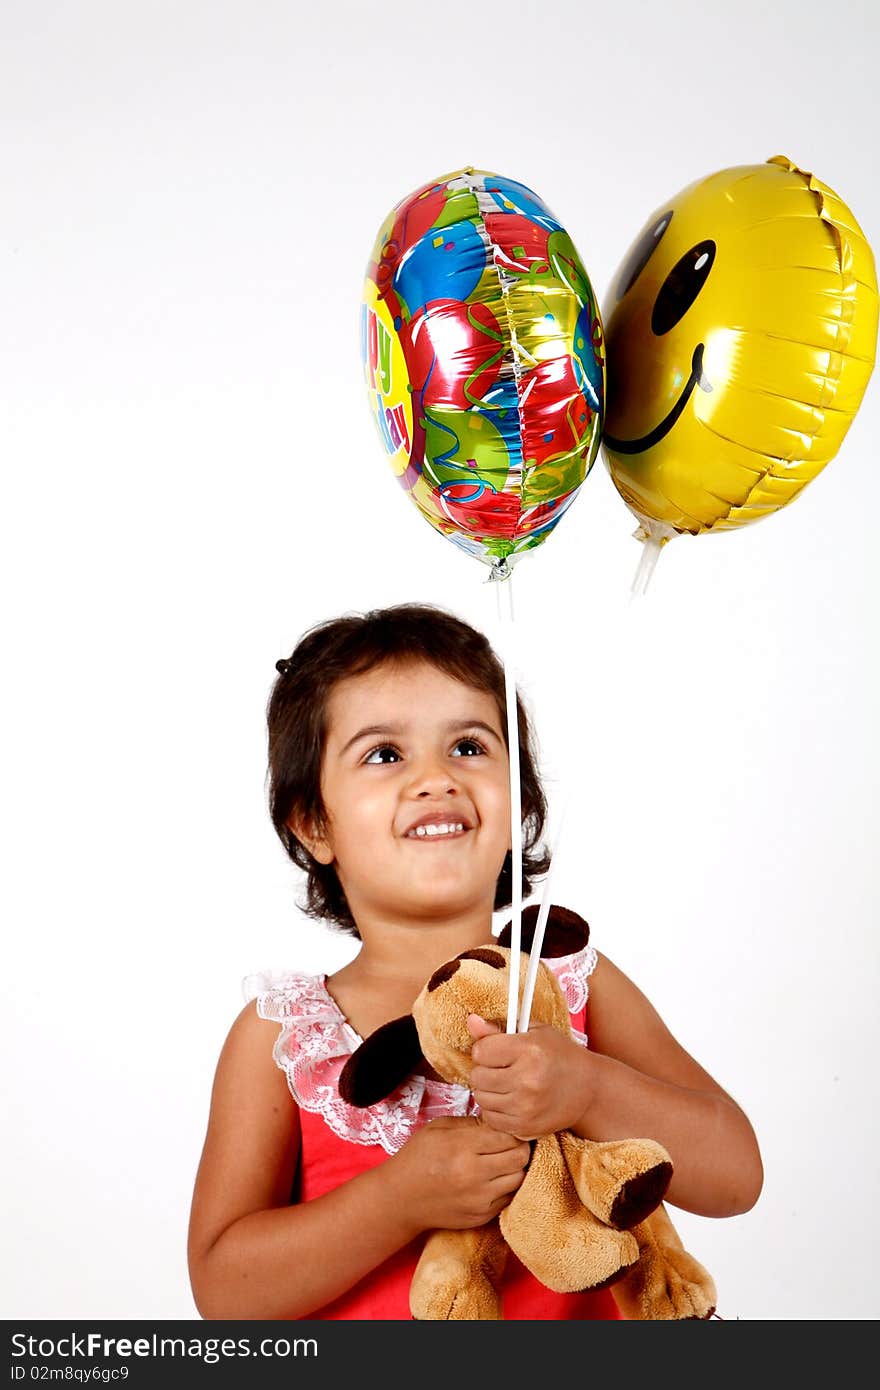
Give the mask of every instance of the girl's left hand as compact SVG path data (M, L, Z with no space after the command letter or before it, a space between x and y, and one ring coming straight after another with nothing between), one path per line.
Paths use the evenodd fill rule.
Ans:
M509 1034L475 1014L470 1014L467 1021L469 1032L475 1040L472 1050L471 1089L485 1119L490 1126L521 1139L534 1139L572 1127L582 1120L593 1099L595 1082L594 1061L588 1050L547 1024L533 1023L526 1033Z

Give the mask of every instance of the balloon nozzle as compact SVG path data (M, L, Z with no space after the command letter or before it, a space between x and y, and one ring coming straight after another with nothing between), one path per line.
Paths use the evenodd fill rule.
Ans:
M512 567L509 563L507 557L504 557L495 561L491 568L488 582L500 582L509 579L513 572Z
M632 583L630 595L631 599L644 596L647 591L662 549L677 533L675 529L665 524L642 520L633 535L642 542L642 551L637 569Z

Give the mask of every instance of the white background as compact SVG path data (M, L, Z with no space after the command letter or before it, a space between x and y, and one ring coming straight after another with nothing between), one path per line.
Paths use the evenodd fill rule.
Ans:
M2 278L5 943L2 1005L5 1087L3 1316L35 1318L196 1318L185 1266L186 1224L216 1059L250 971L275 965L333 973L354 948L298 911L299 878L275 838L265 805L264 709L275 667L308 625L340 613L411 599L440 603L494 634L494 595L483 568L429 529L395 483L369 419L359 366L358 321L362 271L381 218L411 188L468 163L526 182L543 196L574 238L600 297L646 215L687 183L717 169L784 153L834 187L877 244L880 205L873 150L879 25L870 3L515 3L216 3L29 3L7 3L2 24ZM877 969L877 646L878 392L874 381L839 455L791 508L739 532L677 541L664 552L646 599L627 603L639 551L631 518L600 461L552 538L516 568L519 680L536 718L549 792L557 814L563 773L575 788L559 861L556 897L589 917L595 943L643 987L680 1040L747 1109L763 1149L766 1189L751 1214L717 1222L672 1212L688 1246L714 1273L726 1319L875 1318Z

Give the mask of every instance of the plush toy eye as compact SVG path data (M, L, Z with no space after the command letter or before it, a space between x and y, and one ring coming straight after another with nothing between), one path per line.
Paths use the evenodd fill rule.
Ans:
M429 980L427 987L428 992L432 992L452 977L458 970L462 961L471 959L480 961L497 969L503 969L506 963L504 956L497 951L490 948L475 948L462 953L455 959L445 963L436 970Z
M705 240L692 247L677 263L669 273L658 294L653 308L651 324L652 332L657 336L661 336L669 331L678 323L694 302L705 284L714 262L716 247L715 241Z
M489 948L476 948L463 952L456 958L460 961L470 959L478 960L489 965L493 968L503 969L505 965L505 959L500 953Z
M622 299L632 287L644 269L669 226L673 214L671 210L666 212L646 230L634 245L620 273L618 284L617 299Z
M457 972L460 967L460 962L456 959L445 963L434 972L428 982L427 987L428 992L432 992L449 979Z

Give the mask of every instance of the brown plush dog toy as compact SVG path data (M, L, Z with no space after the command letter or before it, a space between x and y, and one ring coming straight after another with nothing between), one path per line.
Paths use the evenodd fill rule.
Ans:
M535 1140L523 1182L499 1217L476 1229L434 1232L428 1237L411 1284L410 1305L414 1319L501 1319L500 1287L508 1247L541 1283L558 1292L591 1290L614 1284L613 1295L624 1318L647 1320L709 1318L715 1310L716 1294L710 1275L684 1248L661 1202L673 1173L667 1150L648 1138L594 1143L567 1130ZM472 1040L466 1024L470 1012L503 1024L507 1013L510 926L506 926L495 945L467 951L437 969L413 1005L413 1013L379 1028L353 1053L340 1076L339 1093L351 1104L365 1107L387 1096L426 1060L443 1080L469 1087ZM577 914L554 905L549 915L541 957L570 956L588 944L589 926ZM531 1018L571 1035L569 1010L555 974L541 961L536 982ZM522 914L522 951L531 947L538 910L533 905ZM525 969L520 969L520 998L524 987Z

